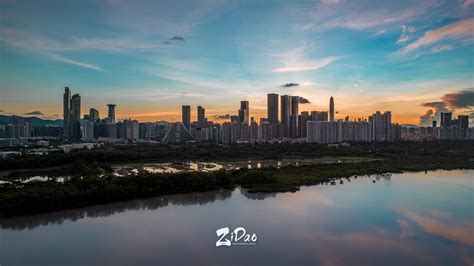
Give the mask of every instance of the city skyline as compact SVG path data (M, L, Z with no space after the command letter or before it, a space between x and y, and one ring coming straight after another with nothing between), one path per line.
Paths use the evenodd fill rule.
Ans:
M204 106L210 121L227 114L234 115L240 101L250 101L252 116L258 119L267 116L266 103L267 92L305 97L307 103L299 105L299 111L327 110L327 99L331 96L338 100L334 119L349 117L366 117L376 110L392 110L394 122L416 124L431 125L433 115L443 110L473 117L474 94L472 72L474 64L469 55L474 53L472 28L474 24L472 1L405 1L398 3L363 1L340 1L276 3L267 4L262 2L176 3L153 4L143 1L131 7L122 1L74 3L67 7L56 3L17 3L5 1L0 4L5 19L0 22L0 62L1 114L34 115L54 119L62 117L58 94L64 85L81 92L83 107L81 117L92 107L104 115L107 111L106 102L118 104L116 119L132 118L142 121L180 121L182 105Z

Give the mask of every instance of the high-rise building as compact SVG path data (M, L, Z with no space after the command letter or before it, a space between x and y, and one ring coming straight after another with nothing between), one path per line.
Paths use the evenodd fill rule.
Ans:
M274 93L270 93L268 94L267 95L267 115L268 121L272 124L278 124L279 121L278 116L278 97L279 95Z
M64 128L63 132L64 136L64 140L70 140L71 130L70 120L71 116L71 106L70 108L71 102L71 92L69 88L70 87L65 87L65 91L63 97L63 128Z
M372 136L375 141L391 141L395 140L393 132L394 132L394 130L391 121L391 112L389 111L383 113L383 114L378 111L370 117L369 116L369 120L372 124L372 128L373 132Z
M188 105L183 105L182 108L182 122L185 127L189 130L190 130L191 122L191 107Z
M312 111L311 112L311 121L328 121L328 112Z
M330 115L329 119L330 121L334 121L335 118L334 113L335 112L334 107L334 99L331 95L330 99L329 110L329 117Z
M459 128L466 129L469 127L469 116L467 115L458 115L458 120L457 118L458 123L457 125Z
M200 127L204 127L206 124L205 112L205 108L201 107L203 106L198 106L197 108L198 122L198 126Z
M394 140L393 135L392 125L391 118L391 113L390 111L386 111L383 115L383 119L385 130L385 141L392 141Z
M342 122L334 121L327 122L317 121L309 121L307 124L307 142L326 143L337 143L342 141Z
M70 110L71 116L70 120L71 130L71 136L73 140L80 140L82 136L81 133L81 127L80 123L81 115L81 98L79 94L74 94L71 98L71 112Z
M299 115L299 96L291 96L291 106L290 115Z
M437 122L438 121L434 120L432 122L432 127L435 128L437 127Z
M107 123L111 124L116 123L115 110L116 105L114 104L107 104L108 108L108 116Z
M286 95L283 95L280 97L281 101L281 107L280 112L281 110L281 118L280 120L281 122L284 126L284 136L287 137L289 136L290 108L290 96Z
M98 122L96 121L100 120L99 114L98 110L94 108L90 108L89 115L89 120L92 122Z
M230 122L233 123L240 123L240 117L237 115L231 115L230 118Z
M125 135L120 137L130 140L134 140L138 139L139 135L139 124L137 120L132 120L128 119L130 120L126 120L122 122L124 129Z
M247 101L242 101L240 102L239 117L240 123L246 124L248 125L250 121L249 120L249 102Z
M372 141L372 124L368 122L364 121L353 122L345 121L308 121L307 126L307 142L326 143L336 143L350 141L365 142Z
M298 117L299 116L291 114L293 115L290 115L289 124L289 132L288 137L293 138L298 138Z
M299 133L299 137L305 138L307 135L307 123L309 116L309 112L301 112L301 115L298 116Z
M261 121L258 131L258 137L259 141L263 142L267 142L271 140L273 138L272 134L271 125L269 121Z
M322 112L321 113L321 121L329 121L328 114L328 112L324 111Z
M299 96L290 96L290 118L289 123L290 121L289 132L289 137L292 138L298 138L299 136L299 126L298 122L299 106Z
M252 120L250 127L250 141L253 142L257 141L258 139L258 134L259 126L257 122L253 121Z
M94 138L94 122L93 122L89 120L83 120L82 123L82 129L83 127L82 134L82 139L86 141L93 140Z
M81 98L79 94L74 94L71 99L71 120L75 121L79 121L81 118Z
M441 121L440 126L443 127L450 127L452 124L452 113L450 112L441 112Z

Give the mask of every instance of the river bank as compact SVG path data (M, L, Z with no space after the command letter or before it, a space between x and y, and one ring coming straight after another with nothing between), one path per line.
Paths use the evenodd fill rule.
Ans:
M302 185L309 185L326 184L335 179L386 173L400 173L404 171L420 171L441 169L445 170L460 169L474 169L474 162L468 159L458 160L447 158L441 161L432 156L425 156L421 159L410 156L401 156L367 162L323 164L263 168L259 169L242 169L229 171L221 170L213 172L150 173L146 172L139 172L134 176L94 175L77 177L65 182L48 181L38 182L4 184L0 189L0 216L7 217L39 213L129 200L137 198L145 198L158 196L237 187L246 188L249 193L264 192L297 192Z

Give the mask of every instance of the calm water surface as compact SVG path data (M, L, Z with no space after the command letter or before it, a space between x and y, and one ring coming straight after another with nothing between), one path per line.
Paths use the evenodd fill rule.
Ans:
M0 220L0 265L7 265L245 265L411 265L415 264L432 265L474 265L474 171L438 171L425 173L407 173L388 176L351 178L350 183L344 179L344 184L303 187L296 193L262 194L250 194L240 189L160 197L17 218ZM258 235L257 245L252 246L216 247L216 230L223 227L234 228L238 226L245 227L247 231Z

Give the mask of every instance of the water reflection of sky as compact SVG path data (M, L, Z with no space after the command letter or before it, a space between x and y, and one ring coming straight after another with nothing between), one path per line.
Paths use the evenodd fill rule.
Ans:
M195 264L214 265L234 264L281 265L397 265L418 264L441 265L472 265L474 258L474 171L437 171L439 172L395 174L390 178L381 178L374 184L370 181L376 178L359 177L343 184L306 187L295 193L261 194L250 194L238 189L232 192L228 190L153 198L19 218L0 220L0 257L4 265L39 264L58 265L71 264L84 265L99 264L136 265L142 264L179 265ZM259 238L256 246L246 247L215 248L216 237L215 230L225 226L231 227L244 226L248 231L257 233Z

